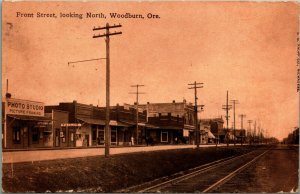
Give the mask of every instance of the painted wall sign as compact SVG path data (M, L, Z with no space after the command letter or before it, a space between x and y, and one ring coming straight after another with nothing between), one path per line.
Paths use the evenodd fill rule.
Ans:
M80 127L83 125L79 123L63 123L62 122L61 127Z
M5 104L5 108L6 114L11 115L16 115L35 116L44 116L44 103L24 100L19 99L7 98Z

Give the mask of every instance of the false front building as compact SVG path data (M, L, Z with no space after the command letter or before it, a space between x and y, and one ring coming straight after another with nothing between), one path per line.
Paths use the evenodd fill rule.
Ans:
M59 147L83 147L104 145L105 139L105 108L95 106L82 104L75 101L68 103L59 103L59 105L51 106L46 106L45 110L47 114L53 114L54 118L59 111L60 119L54 119L53 131L55 131L54 146ZM136 135L136 110L130 107L117 105L110 107L110 121L109 125L111 130L111 145L129 145L136 142L136 140L132 141ZM146 111L142 112L139 112L139 125L145 125L146 119ZM143 141L141 135L139 135L139 141Z
M52 147L53 143L53 134L51 128L51 118L45 117L44 112L44 103L40 102L18 99L7 97L2 104L2 130L2 145L4 149L24 149L44 147Z

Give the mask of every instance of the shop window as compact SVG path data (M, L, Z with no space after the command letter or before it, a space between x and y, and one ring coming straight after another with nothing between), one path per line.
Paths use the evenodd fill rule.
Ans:
M161 132L161 142L168 142L168 132Z
M105 139L105 135L104 130L100 130L99 132L98 130L98 144L104 144Z
M13 142L16 143L20 143L21 141L20 135L21 131L22 130L18 127L14 128L13 129Z
M39 139L39 128L33 128L32 131L32 142L34 143L38 143Z
M117 131L116 130L112 130L111 133L111 143L117 143Z

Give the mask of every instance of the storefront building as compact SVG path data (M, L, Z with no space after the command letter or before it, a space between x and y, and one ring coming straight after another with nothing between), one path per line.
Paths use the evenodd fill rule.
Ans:
M3 142L3 149L16 149L39 148L52 147L53 143L53 134L51 126L51 119L44 116L44 104L40 102L31 101L19 99L10 98L6 98L4 102L3 117Z
M147 135L157 143L167 144L182 143L195 144L195 127L194 108L191 103L188 104L185 99L183 102L176 102L174 101L170 103L149 103L142 105L142 109L147 110L147 119L150 126L146 127Z
M189 140L186 136L185 138L183 133L184 123L184 118L182 117L174 117L170 114L166 116L159 115L158 117L149 117L148 120L148 125L146 125L147 129L146 130L146 138L151 139L156 144L171 144L188 143Z
M59 105L51 106L46 106L45 110L48 113L53 113L61 112L59 118L61 118L62 111L68 113L68 117L63 120L59 119L54 119L53 125L55 129L55 146L60 147L82 147L99 146L104 145L105 139L105 107L98 107L91 105L86 105L74 101L70 103L59 103ZM121 146L126 145L132 145L132 138L136 138L136 109L130 107L117 105L117 106L110 106L110 117L111 145ZM139 141L142 142L142 131L146 121L146 111L139 112L139 128L138 132L139 136Z

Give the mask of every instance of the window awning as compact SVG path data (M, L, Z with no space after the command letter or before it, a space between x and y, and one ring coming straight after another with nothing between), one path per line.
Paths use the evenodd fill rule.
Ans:
M13 118L17 120L30 121L39 121L48 122L53 121L49 118L45 117L32 116L18 115L6 115L9 117Z

